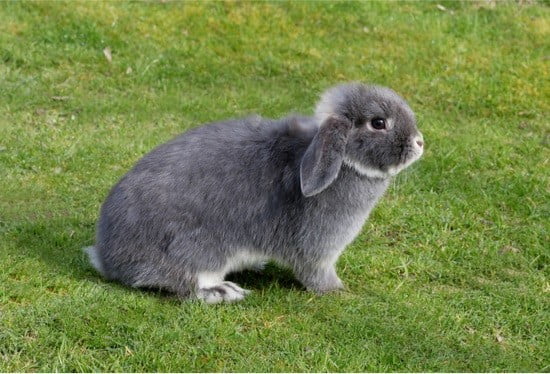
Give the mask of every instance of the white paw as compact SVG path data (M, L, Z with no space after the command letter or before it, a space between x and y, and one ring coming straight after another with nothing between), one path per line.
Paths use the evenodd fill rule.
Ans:
M197 297L207 303L212 304L223 302L233 302L238 301L244 299L245 295L251 292L240 287L236 284L228 281L224 281L224 282L214 285L207 287L199 288L197 292Z

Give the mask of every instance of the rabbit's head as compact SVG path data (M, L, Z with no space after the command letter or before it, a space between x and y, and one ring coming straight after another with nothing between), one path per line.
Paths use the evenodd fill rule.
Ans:
M302 159L301 170L302 193L306 196L316 195L330 185L336 178L343 162L354 169L359 173L372 178L387 178L396 174L420 158L423 152L423 135L418 131L414 114L406 102L391 89L375 86L368 86L358 83L352 83L334 87L325 92L316 108L316 117L320 124L319 130Z

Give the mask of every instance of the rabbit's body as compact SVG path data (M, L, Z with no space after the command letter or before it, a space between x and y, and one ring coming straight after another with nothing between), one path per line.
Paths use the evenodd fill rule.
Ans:
M170 290L182 296L195 295L210 302L241 300L247 292L235 284L223 281L226 273L260 266L270 259L292 268L297 277L307 288L317 292L325 292L343 287L333 267L342 250L355 238L372 209L389 184L389 178L367 175L342 155L335 178L319 193L308 188L306 173L319 173L315 168L322 160L308 166L306 154L319 155L321 151L311 146L329 126L313 117L290 117L280 120L252 118L215 123L193 129L147 154L112 190L101 210L95 247L90 248L89 253L95 266L106 277L136 287L156 287ZM347 121L332 120L335 131L350 131ZM340 136L327 133L327 139Z

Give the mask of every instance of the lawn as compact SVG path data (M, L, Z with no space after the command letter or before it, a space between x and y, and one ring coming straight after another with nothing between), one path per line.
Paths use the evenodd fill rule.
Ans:
M0 371L550 371L550 122L550 9L546 3L442 2L297 2L293 3L57 2L1 2L0 12ZM319 297L303 290L288 271L270 265L263 274L245 273L234 276L253 293L241 303L215 306L179 300L169 295L135 290L104 281L90 266L80 248L92 244L99 207L112 185L147 151L185 130L206 122L255 113L274 118L293 112L311 114L319 93L335 83L356 80L390 86L404 96L416 113L427 145L423 159L397 177L356 240L339 260L338 271L348 291Z

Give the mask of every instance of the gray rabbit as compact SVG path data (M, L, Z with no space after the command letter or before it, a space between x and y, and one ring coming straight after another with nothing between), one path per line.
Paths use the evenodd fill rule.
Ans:
M260 266L270 260L291 268L297 278L308 290L323 293L344 288L334 266L343 249L358 235L371 210L387 188L391 177L421 157L424 144L412 111L402 98L388 88L351 83L333 87L323 94L313 117L291 116L277 121L256 117L213 123L190 130L147 154L115 185L101 208L95 246L87 248L91 263L105 277L133 287L149 287L165 289L184 297L196 297L210 303L240 301L249 291L223 279L228 273Z

